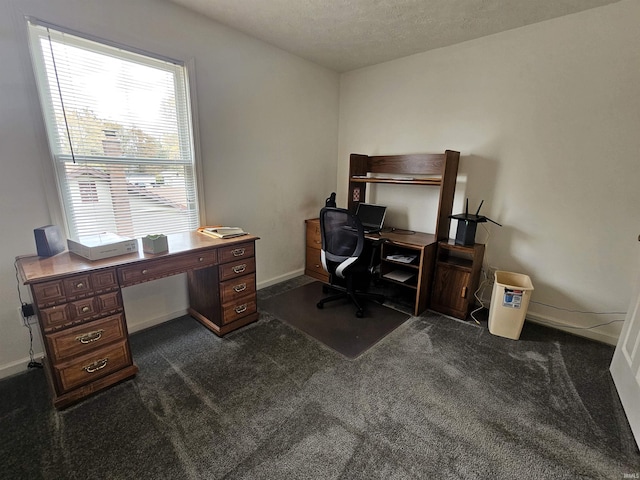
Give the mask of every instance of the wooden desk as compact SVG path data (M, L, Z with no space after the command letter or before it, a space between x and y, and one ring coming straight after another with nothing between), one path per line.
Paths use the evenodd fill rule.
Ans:
M378 234L369 234L365 236L374 241L382 239L386 239L381 248L381 275L384 280L396 284L413 296L414 315L420 315L429 305L437 245L435 234L398 230L389 232L384 231ZM327 283L329 282L329 276L323 268L320 261L320 232L319 219L306 219L306 253L305 274ZM383 276L393 271L401 271L410 273L413 277L405 282L395 281ZM416 255L416 260L410 264L389 260L388 256L393 254Z
M67 252L47 258L35 257L20 257L15 261L23 283L30 287L46 352L45 365L53 395L53 403L56 408L62 408L135 375L138 370L132 359L121 292L121 288L181 273L188 273L189 314L219 336L257 320L255 261L255 241L259 238L251 235L225 240L211 238L199 232L168 235L169 252L161 254L145 254L139 241L139 253L91 261Z

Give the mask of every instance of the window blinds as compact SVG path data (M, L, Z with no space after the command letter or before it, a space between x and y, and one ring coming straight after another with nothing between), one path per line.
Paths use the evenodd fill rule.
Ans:
M76 238L103 232L110 232L129 237L138 237L155 233L172 233L197 229L199 221L190 110L185 67L177 63L135 53L57 30L49 26L29 21L33 63L67 228L71 237Z

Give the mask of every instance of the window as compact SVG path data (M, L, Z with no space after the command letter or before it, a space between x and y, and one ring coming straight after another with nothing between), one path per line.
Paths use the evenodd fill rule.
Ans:
M81 200L84 203L91 203L99 201L97 193L97 189L95 181L80 181L78 182Z
M91 40L30 19L29 26L33 62L65 221L70 237L77 238L107 231L130 237L195 230L199 224L196 177L186 67L178 62L148 56Z

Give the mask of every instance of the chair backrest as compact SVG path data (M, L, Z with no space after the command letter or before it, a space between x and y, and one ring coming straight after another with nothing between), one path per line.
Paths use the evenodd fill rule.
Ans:
M320 212L320 224L322 245L321 256L323 267L331 274L344 278L345 270L357 261L363 252L365 242L364 231L361 221L353 214L345 209L329 207L324 207Z

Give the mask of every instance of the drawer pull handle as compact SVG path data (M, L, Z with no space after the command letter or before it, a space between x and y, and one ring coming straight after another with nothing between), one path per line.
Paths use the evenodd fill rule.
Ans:
M78 341L83 344L88 344L96 341L100 339L105 330L101 329L96 331L90 332L80 335L75 338Z
M82 307L81 310L82 313L86 313L90 311L91 310L89 306L86 305Z
M246 270L246 264L241 264L243 265L239 265L235 266L232 268L233 272L237 274L242 273Z
M239 314L244 313L247 309L247 304L244 304L239 306L234 309L237 314Z
M239 248L232 250L232 255L235 257L243 256L245 253L245 249L243 248Z
M106 367L106 366L108 362L108 358L103 358L103 359L96 361L89 365L83 367L84 370L88 373L93 373Z
M233 287L233 290L237 293L244 291L247 287L247 284L245 283L241 284L240 284Z
M143 269L141 273L144 275L145 275L149 272L148 271L147 269Z
M82 288L84 287L84 283L82 282L80 282L76 284L76 288Z
M204 257L199 257L199 262L203 262L204 261Z

